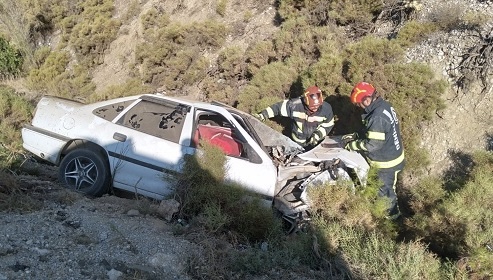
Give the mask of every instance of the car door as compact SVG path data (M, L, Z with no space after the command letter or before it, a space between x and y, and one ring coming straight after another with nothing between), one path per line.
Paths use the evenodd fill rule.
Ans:
M192 137L192 145L195 149L199 146L200 140L205 140L222 149L225 154L227 159L226 165L226 180L240 184L248 189L269 199L273 199L277 177L277 170L270 158L232 115L222 108L215 107L214 110L201 108L197 108L195 112L195 118L194 133Z
M190 128L184 129L187 125L187 116L190 112L190 106L167 100L148 96L144 97L115 120L116 127L115 131L111 131L114 141L108 146L110 166L113 172L113 186L159 199L171 193L173 175L180 171L181 161L185 153L190 153L190 149L181 145L184 130L187 131L187 138L190 133Z

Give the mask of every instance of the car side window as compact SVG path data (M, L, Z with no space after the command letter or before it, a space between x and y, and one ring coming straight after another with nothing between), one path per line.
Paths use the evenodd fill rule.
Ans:
M100 107L93 110L93 114L109 121L111 121L120 113L131 104L136 100L134 99L130 100L115 103Z
M188 106L175 103L167 103L165 102L157 103L146 100L141 100L118 120L117 123L118 124L167 140L177 143L179 142L186 115L188 113L189 107Z
M222 116L211 112L202 112L197 115L196 122L196 129L192 139L192 145L195 147L199 147L201 140L206 141L219 148L228 156L242 158L257 163L261 162L260 158L247 142L238 133L231 123Z

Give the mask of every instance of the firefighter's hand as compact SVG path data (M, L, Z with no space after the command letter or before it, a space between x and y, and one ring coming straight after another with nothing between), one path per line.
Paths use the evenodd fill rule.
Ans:
M320 131L315 131L312 135L308 141L308 145L314 146L318 144L322 139L322 135Z
M354 133L343 135L341 139L344 140L355 140L357 138L357 134L355 131Z
M265 121L265 116L264 118L263 114L258 114L256 113L252 115L254 116L254 117L263 122Z
M345 144L344 148L349 151L354 151L358 150L357 145L357 141L353 140L354 141L350 141Z
M342 140L343 145L345 145L350 142L355 140L359 137L358 136L356 132L353 133L344 135L341 138L341 142Z

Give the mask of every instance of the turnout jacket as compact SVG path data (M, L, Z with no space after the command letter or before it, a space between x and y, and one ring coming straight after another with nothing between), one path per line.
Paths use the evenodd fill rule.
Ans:
M334 117L331 105L324 101L318 109L318 110L311 115L307 114L307 109L300 98L294 98L296 99L284 100L274 104L260 112L266 118L271 118L277 116L281 116L291 118L293 121L291 127L291 139L302 146L308 145L311 137L314 137L315 141L318 142L328 135L334 125Z
M379 97L375 100L367 107L365 108L365 112L362 116L363 123L365 127L364 131L358 137L359 139L351 143L352 149L363 151L370 165L382 169L388 169L401 170L404 166L404 152L399 123L395 110L390 103Z

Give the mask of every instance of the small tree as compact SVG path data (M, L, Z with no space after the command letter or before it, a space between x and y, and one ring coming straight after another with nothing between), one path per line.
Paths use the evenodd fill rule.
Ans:
M0 37L0 79L4 79L8 77L16 76L20 73L23 62L23 58L19 50L15 49L14 47L10 45L8 41L2 37Z

